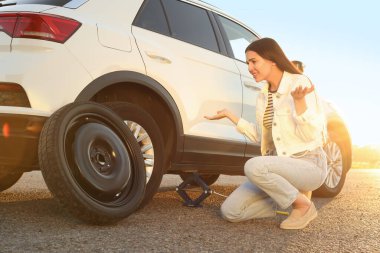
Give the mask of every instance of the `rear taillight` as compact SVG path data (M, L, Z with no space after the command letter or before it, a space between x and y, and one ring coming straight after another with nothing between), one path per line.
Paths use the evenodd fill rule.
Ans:
M11 37L13 36L14 29L17 22L17 16L15 15L1 14L0 17L0 32L3 32L7 34Z
M48 15L44 14L22 13L9 13L5 14L0 14L0 31L4 32L13 38L24 38L45 40L63 43L72 36L75 32L81 25L78 21L58 16Z

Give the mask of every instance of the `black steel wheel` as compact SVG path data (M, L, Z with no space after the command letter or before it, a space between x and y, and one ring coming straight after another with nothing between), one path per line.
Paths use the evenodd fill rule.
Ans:
M0 192L5 190L11 187L20 179L23 174L23 172L1 172L0 170Z
M131 132L120 118L108 108L99 104L88 102L82 103L73 103L63 107L52 115L45 124L40 137L39 158L42 174L49 189L59 202L73 215L89 223L102 224L112 223L126 217L138 208L144 196L145 188L145 175L144 164L140 148Z
M157 124L150 114L140 107L131 103L123 102L111 102L105 104L123 119L125 123L131 131L140 147L141 152L144 159L146 174L146 189L144 199L139 207L145 206L153 197L159 188L165 169L165 163L164 142L159 128Z

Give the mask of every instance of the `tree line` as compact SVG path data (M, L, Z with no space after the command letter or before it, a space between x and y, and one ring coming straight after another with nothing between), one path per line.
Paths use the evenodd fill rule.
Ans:
M353 145L352 150L352 168L380 168L380 149L379 147L371 146L361 146Z

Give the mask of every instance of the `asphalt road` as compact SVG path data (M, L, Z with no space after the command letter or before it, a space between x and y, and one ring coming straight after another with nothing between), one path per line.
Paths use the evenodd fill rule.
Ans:
M50 195L39 172L26 173L16 185L0 194L0 252L380 252L380 170L353 170L349 172L343 191L336 197L331 199L313 198L319 212L318 218L302 231L282 231L278 226L285 216L279 216L275 218L255 220L234 224L221 220L218 210L224 198L213 194L204 203L203 208L190 208L182 206L180 199L174 189L180 182L177 176L166 176L159 192L148 206L138 211L116 225L110 226L91 226L83 223L64 213ZM243 181L244 177L223 176L212 188L219 193L228 194Z

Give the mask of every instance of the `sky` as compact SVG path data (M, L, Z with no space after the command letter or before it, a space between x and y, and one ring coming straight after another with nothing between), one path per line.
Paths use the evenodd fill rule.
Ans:
M371 145L380 147L380 133L376 131L380 128L380 80L378 76L380 72L380 1L376 0L320 0L316 1L298 0L261 0L204 0L219 8L247 25L255 31L262 37L270 37L276 40L280 45L290 60L301 60L306 66L304 73L312 80L320 96L333 103L347 124L354 145L362 146Z

